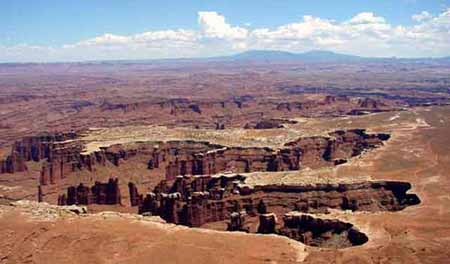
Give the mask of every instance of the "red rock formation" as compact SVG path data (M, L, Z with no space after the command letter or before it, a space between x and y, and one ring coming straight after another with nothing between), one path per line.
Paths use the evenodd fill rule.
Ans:
M263 200L260 200L260 201L257 206L257 212L260 214L266 214L267 212L267 207Z
M30 137L24 137L21 141L16 141L12 147L11 154L4 160L0 162L1 173L11 173L23 171L27 169L25 162L30 161L38 161L50 158L57 147L57 145L64 145L68 141L76 138L76 134L71 132L67 133L56 133L52 134L48 133Z
M65 176L76 170L79 170L85 167L89 169L90 167L90 163L85 164L83 159L82 161L80 154L82 150L82 146L78 144L53 144L50 152L48 156L47 161L43 164L41 172L41 185L53 184L63 179L67 177Z
M260 214L259 219L259 224L257 232L263 234L271 234L275 233L275 228L277 223L277 219L275 214L273 213L267 213L265 214Z
M382 145L382 141L387 140L390 136L386 134L366 134L364 130L337 131L329 135L332 137L313 137L301 138L293 142L287 143L285 148L276 151L269 148L257 148L223 147L211 145L206 143L180 142L171 142L162 145L153 151L154 160L149 161L149 168L166 164L166 176L168 180L172 180L178 175L206 175L229 171L235 172L274 171L297 170L304 166L318 166L339 164L354 156L359 155L364 150ZM198 144L194 150L194 144ZM175 148L177 151L169 151ZM198 147L203 143L203 147ZM165 157L164 161L161 157Z
M170 222L178 223L190 226L200 226L205 223L209 222L220 221L229 218L229 214L234 211L236 207L235 202L241 199L236 199L227 202L226 199L230 198L237 190L237 181L242 180L242 176L214 178L210 176L197 176L187 177L179 177L174 181L172 185L158 186L154 192L146 195L139 210L140 213L149 212L155 215L159 215ZM247 203L253 203L250 199Z
M83 144L76 140L77 135L73 133L46 134L41 136L25 138L14 145L12 154L1 164L2 172L11 172L25 170L26 166L25 162L31 160L35 161L44 160L41 171L40 183L42 187L49 185L49 188L40 188L44 197L47 191L54 192L56 184L60 182L66 183L65 179L75 171L84 170L92 171L97 166L103 166L109 163L119 166L128 159L138 156L145 157L148 169L155 170L165 176L167 180L172 180L179 175L210 175L228 171L237 173L261 171L277 171L296 170L306 167L332 166L344 162L348 159L359 154L364 150L382 145L382 141L387 140L390 135L382 134L366 134L364 130L356 130L330 132L330 137L313 137L301 138L293 142L287 143L282 149L259 148L225 147L205 142L183 141L156 142L139 144L133 148L117 145L110 146L89 154L82 154ZM134 200L133 205L138 201Z
M378 100L366 97L367 98L360 99L358 102L358 104L360 108L371 109L377 109L381 107L382 106L386 106L385 104Z
M330 134L333 138L320 137L302 138L297 141L286 144L286 148L276 151L266 148L244 148L234 147L228 148L203 142L184 141L160 143L157 148L144 144L136 149L125 149L119 145L109 147L88 155L81 155L82 146L78 143L70 140L76 138L76 133L56 134L48 134L36 137L25 138L14 145L11 155L1 163L1 172L8 172L22 171L26 169L25 162L31 160L38 161L43 159L47 160L42 169L41 178L41 185L53 184L74 170L85 169L92 170L96 164L104 165L107 160L119 167L121 161L144 153L152 156L148 162L148 169L159 168L161 163L169 180L178 175L191 175L214 174L225 171L241 172L262 171L296 170L300 168L300 163L308 166L336 160L343 160L359 154L362 150L380 145L389 136L368 135L362 130L352 130L350 131L340 131Z
M5 160L1 160L0 163L0 173L13 173L23 171L27 169L26 163L25 165L26 160L16 151L12 151L12 152Z
M151 193L146 195L139 209L140 213L149 212L154 215L158 215L170 222L191 226L200 226L209 222L222 221L230 218L231 213L239 211L235 208L242 208L249 214L255 215L255 208L259 211L261 198L266 206L270 211L280 207L284 210L297 210L305 212L318 211L325 211L330 208L359 211L395 211L420 202L416 195L406 193L410 188L411 184L400 182L368 182L349 184L319 184L315 186L293 186L281 185L257 186L253 189L246 189L240 185L244 178L238 175L231 177L192 176L178 177L172 182L164 182Z
M230 213L230 221L231 222L227 223L227 231L236 231L249 232L249 231L248 227L245 227L245 218L247 215L246 211L245 210L243 211Z
M253 128L254 129L266 129L283 128L283 121L281 120L277 120L271 119L269 120L261 120L255 123L256 124L248 123L246 124L244 128L247 129Z
M121 204L121 198L119 186L118 179L109 179L108 183L103 183L97 182L90 188L85 186L81 183L76 187L72 186L67 189L67 195L64 194L59 196L58 201L59 205L65 205L80 204L84 205L95 204L108 204L112 205L117 204Z
M307 245L313 246L341 248L365 244L368 240L368 237L355 228L352 224L339 221L335 219L323 219L315 218L309 215L299 214L290 214L283 216L284 225L277 233L302 242Z
M131 182L129 182L128 187L129 187L130 199L130 205L133 206L140 206L143 199L142 195L139 195L138 190L135 184Z
M314 211L323 211L329 208L358 211L385 211L383 210L394 211L401 210L407 206L420 203L419 198L414 194L409 194L405 193L412 187L409 183L403 182L382 181L378 182L367 182L347 184L317 184L314 186L303 186L273 185L259 186L255 187L255 191L261 191L265 192L264 201L268 207L276 205L280 199L284 199L285 203L293 205L293 209L305 212Z
M328 95L324 97L323 104L328 105L333 104L337 102L345 102L349 103L350 101L350 99L346 96L338 96Z

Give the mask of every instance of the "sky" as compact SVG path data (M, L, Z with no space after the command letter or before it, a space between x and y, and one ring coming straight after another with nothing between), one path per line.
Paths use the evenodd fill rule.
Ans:
M283 1L253 0L204 1L172 0L157 1L147 0L79 0L75 1L49 0L1 0L0 5L0 62L43 62L99 60L203 57L228 55L248 50L260 49L299 52L314 50L324 50L370 57L431 57L450 56L450 0L313 0L287 0Z

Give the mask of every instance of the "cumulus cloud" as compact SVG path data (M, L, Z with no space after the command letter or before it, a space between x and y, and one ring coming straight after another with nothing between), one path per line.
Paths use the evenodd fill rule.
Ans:
M34 46L30 45L0 46L0 61L45 61L111 59L129 59L191 57L225 55L248 49L276 49L299 52L315 49L323 49L365 56L386 57L392 56L405 57L436 56L450 56L450 7L441 13L435 16L425 11L412 16L413 25L404 26L400 25L396 26L391 24L383 17L370 12L362 12L344 21L338 21L306 15L301 20L272 28L254 28L230 24L223 15L216 12L198 12L198 29L173 29L145 32L132 35L119 35L108 33L88 39L58 47Z
M79 42L73 45L69 45L65 47L85 46L83 47L94 46L127 46L132 45L137 46L141 45L158 44L164 43L167 45L178 46L183 43L187 44L191 44L195 42L197 38L197 34L193 31L185 30L178 30L152 31L129 36L123 36L111 34L109 33Z
M371 12L363 12L358 14L349 21L349 23L354 24L383 24L386 22L384 18L383 17L379 17L375 15Z
M201 28L203 34L207 37L217 38L238 39L242 39L246 38L248 33L247 29L239 27L233 27L225 21L225 17L221 15L216 12L198 12L198 22Z
M450 8L436 16L430 15L411 26L395 26L389 23L382 17L370 12L360 13L345 21L339 22L332 20L309 16L304 16L302 21L281 26L274 29L256 29L250 32L249 37L250 47L265 49L280 49L294 51L305 51L313 49L323 49L365 56L384 57L396 56L401 57L411 57L446 56L450 55L450 45L448 41L450 37Z
M425 11L420 12L422 13L414 14L412 17L413 20L419 22L432 18L432 16L429 12Z
M121 36L107 33L103 35L90 39L78 43L78 45L84 45L88 46L97 45L109 45L124 44L129 43L129 37Z

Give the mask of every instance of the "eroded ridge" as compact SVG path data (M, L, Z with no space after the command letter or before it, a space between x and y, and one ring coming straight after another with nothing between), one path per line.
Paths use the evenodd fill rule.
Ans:
M211 223L227 227L222 230L252 232L267 234L280 234L312 246L339 248L361 245L368 241L368 237L350 224L334 219L319 219L309 214L326 213L331 209L372 212L383 211L398 211L421 202L416 194L407 193L411 186L408 182L384 181L371 181L356 183L299 185L276 185L250 186L245 184L245 176L237 174L225 176L178 176L174 181L163 181L151 192L144 195L139 193L135 183L129 182L130 204L139 207L139 214L159 216L168 222L193 227L206 227ZM120 193L118 193L118 180L110 179L108 183L96 183L90 188L81 184L77 187L70 187L65 195L60 196L59 205L87 204L121 204ZM282 218L284 224L277 222Z
M78 135L74 132L68 132L66 133L45 133L35 136L25 137L21 140L15 142L12 147L9 155L4 159L0 161L0 173L13 173L27 170L26 162L29 161L52 160L54 156L67 155L67 153L61 153L63 150L72 149L68 152L75 153L81 151L81 144L73 144Z
M121 196L120 189L118 184L119 180L110 178L107 183L96 182L92 187L85 186L81 183L77 186L72 186L67 189L67 195L65 194L59 195L58 200L58 205L69 205L80 204L84 205L95 204L107 204L112 205L117 204L121 204Z
M99 168L109 165L119 167L128 160L135 158L145 166L145 170L155 183L163 179L172 180L179 175L211 175L226 172L240 173L266 171L270 172L296 170L308 167L314 168L338 165L344 163L352 157L360 155L363 151L380 146L389 138L389 134L368 134L362 129L332 131L328 137L321 136L303 137L287 143L281 149L274 149L266 147L229 147L202 141L193 141L141 142L103 147L98 151L88 153L84 152L84 143L76 133L47 134L34 137L27 137L15 143L10 154L2 163L2 173L9 173L27 171L27 161L43 161L40 176L39 200L51 202L57 202L54 194L51 199L45 197L47 193L55 194L65 190L68 184L82 180L77 178L75 172L83 171L92 172ZM88 184L92 184L98 179L92 179ZM122 179L124 183L129 179Z
M2 163L2 173L12 173L26 170L25 161L47 160L48 164L44 165L42 180L45 185L48 180L56 181L71 171L85 168L89 170L96 164L103 164L108 161L119 167L120 161L138 155L148 155L148 169L164 166L168 177L187 174L196 175L214 174L229 169L234 169L238 172L265 171L298 170L301 165L307 166L328 163L342 163L347 159L360 154L363 150L379 146L390 137L386 134L367 134L362 128L344 131L337 131L330 133L330 137L305 137L285 144L285 147L278 150L267 148L254 148L227 147L207 142L183 141L155 142L138 142L132 146L118 145L103 148L99 151L87 154L82 152L83 143L76 140L78 136L74 133L48 134L31 137L27 137L13 145L11 153Z
M418 204L420 200L417 195L405 193L412 187L409 183L388 181L355 183L351 184L322 184L302 186L258 186L252 187L242 184L245 178L239 174L233 177L189 176L180 176L172 183L164 181L151 192L145 195L140 195L138 201L140 213L150 213L154 215L159 215L168 222L190 226L199 227L206 223L228 220L231 213L236 212L243 208L248 215L256 215L259 202L263 201L268 211L283 214L295 210L305 212L325 212L331 208L336 209L358 211L396 211L401 210L408 206ZM132 197L136 197L135 193Z
M363 244L369 239L350 224L334 219L318 219L306 214L327 213L329 209L375 212L380 211L397 211L420 202L418 195L407 193L411 186L408 182L375 181L289 185L249 185L242 173L290 171L302 169L306 167L315 168L339 165L369 149L378 147L391 137L387 134L368 134L362 129L332 131L328 136L303 137L285 144L282 148L276 149L265 147L229 147L204 141L154 141L112 145L90 153L84 151L85 144L76 133L59 134L30 137L16 143L7 159L5 172L27 171L27 161L42 161L38 196L40 201L50 201L45 198L47 193L57 194L58 205L89 205L93 204L124 205L124 196L132 207L138 207L139 214L159 216L168 222L193 227L211 228L207 225L227 225L223 230L283 235L312 246L340 248ZM144 162L145 170L153 173L144 177L156 177L159 183L148 192L148 187L127 177L111 178L107 181L92 178L87 182L77 178L77 171L93 172L102 167L119 168L129 161ZM122 196L124 186L128 186L128 195ZM284 224L278 222L282 217ZM80 184L73 185L74 180Z
M277 234L286 236L312 246L340 248L361 245L368 241L368 237L356 229L352 224L333 219L329 220L316 219L309 215L305 215L301 213L327 213L329 209L375 212L380 211L397 211L421 202L418 196L407 192L412 186L407 182L384 181L338 184L322 184L299 186L279 185L251 186L245 185L245 177L241 175L216 177L208 176L179 176L172 182L163 181L151 192L144 195L139 194L135 185L131 182L129 186L131 203L139 206L139 213L146 215L158 215L168 222L194 227L204 227L211 223L226 223L226 230L233 231L255 232L265 234ZM283 217L284 226L276 220Z
M278 230L276 233L299 241L307 245L312 246L331 248L343 248L362 245L369 240L366 234L361 232L350 223L343 222L336 219L324 219L318 218L305 214L300 214L297 212L290 212L292 213L285 214L283 218L284 226Z

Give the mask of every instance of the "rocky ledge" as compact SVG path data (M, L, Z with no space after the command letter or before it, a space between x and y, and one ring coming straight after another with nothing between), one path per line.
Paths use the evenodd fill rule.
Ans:
M144 195L139 195L136 189L130 187L132 203L139 205L139 212L160 216L168 222L190 226L201 226L205 223L228 220L233 213L239 213L243 209L247 215L255 216L258 212L258 206L262 201L267 211L283 214L293 210L312 213L319 212L326 212L329 208L344 210L376 212L374 211L397 211L409 206L419 204L420 200L417 195L406 193L412 186L405 182L383 181L337 184L322 184L299 186L278 185L254 186L244 185L245 177L240 175L215 177L209 176L178 176L174 182L163 181L151 192Z
M276 231L277 234L282 235L301 242L307 245L312 246L331 248L342 248L361 245L365 243L369 240L367 236L356 228L350 223L343 222L336 219L325 219L317 218L311 215L303 214L298 214L297 212L293 212L284 215L283 219L284 225L283 227Z

